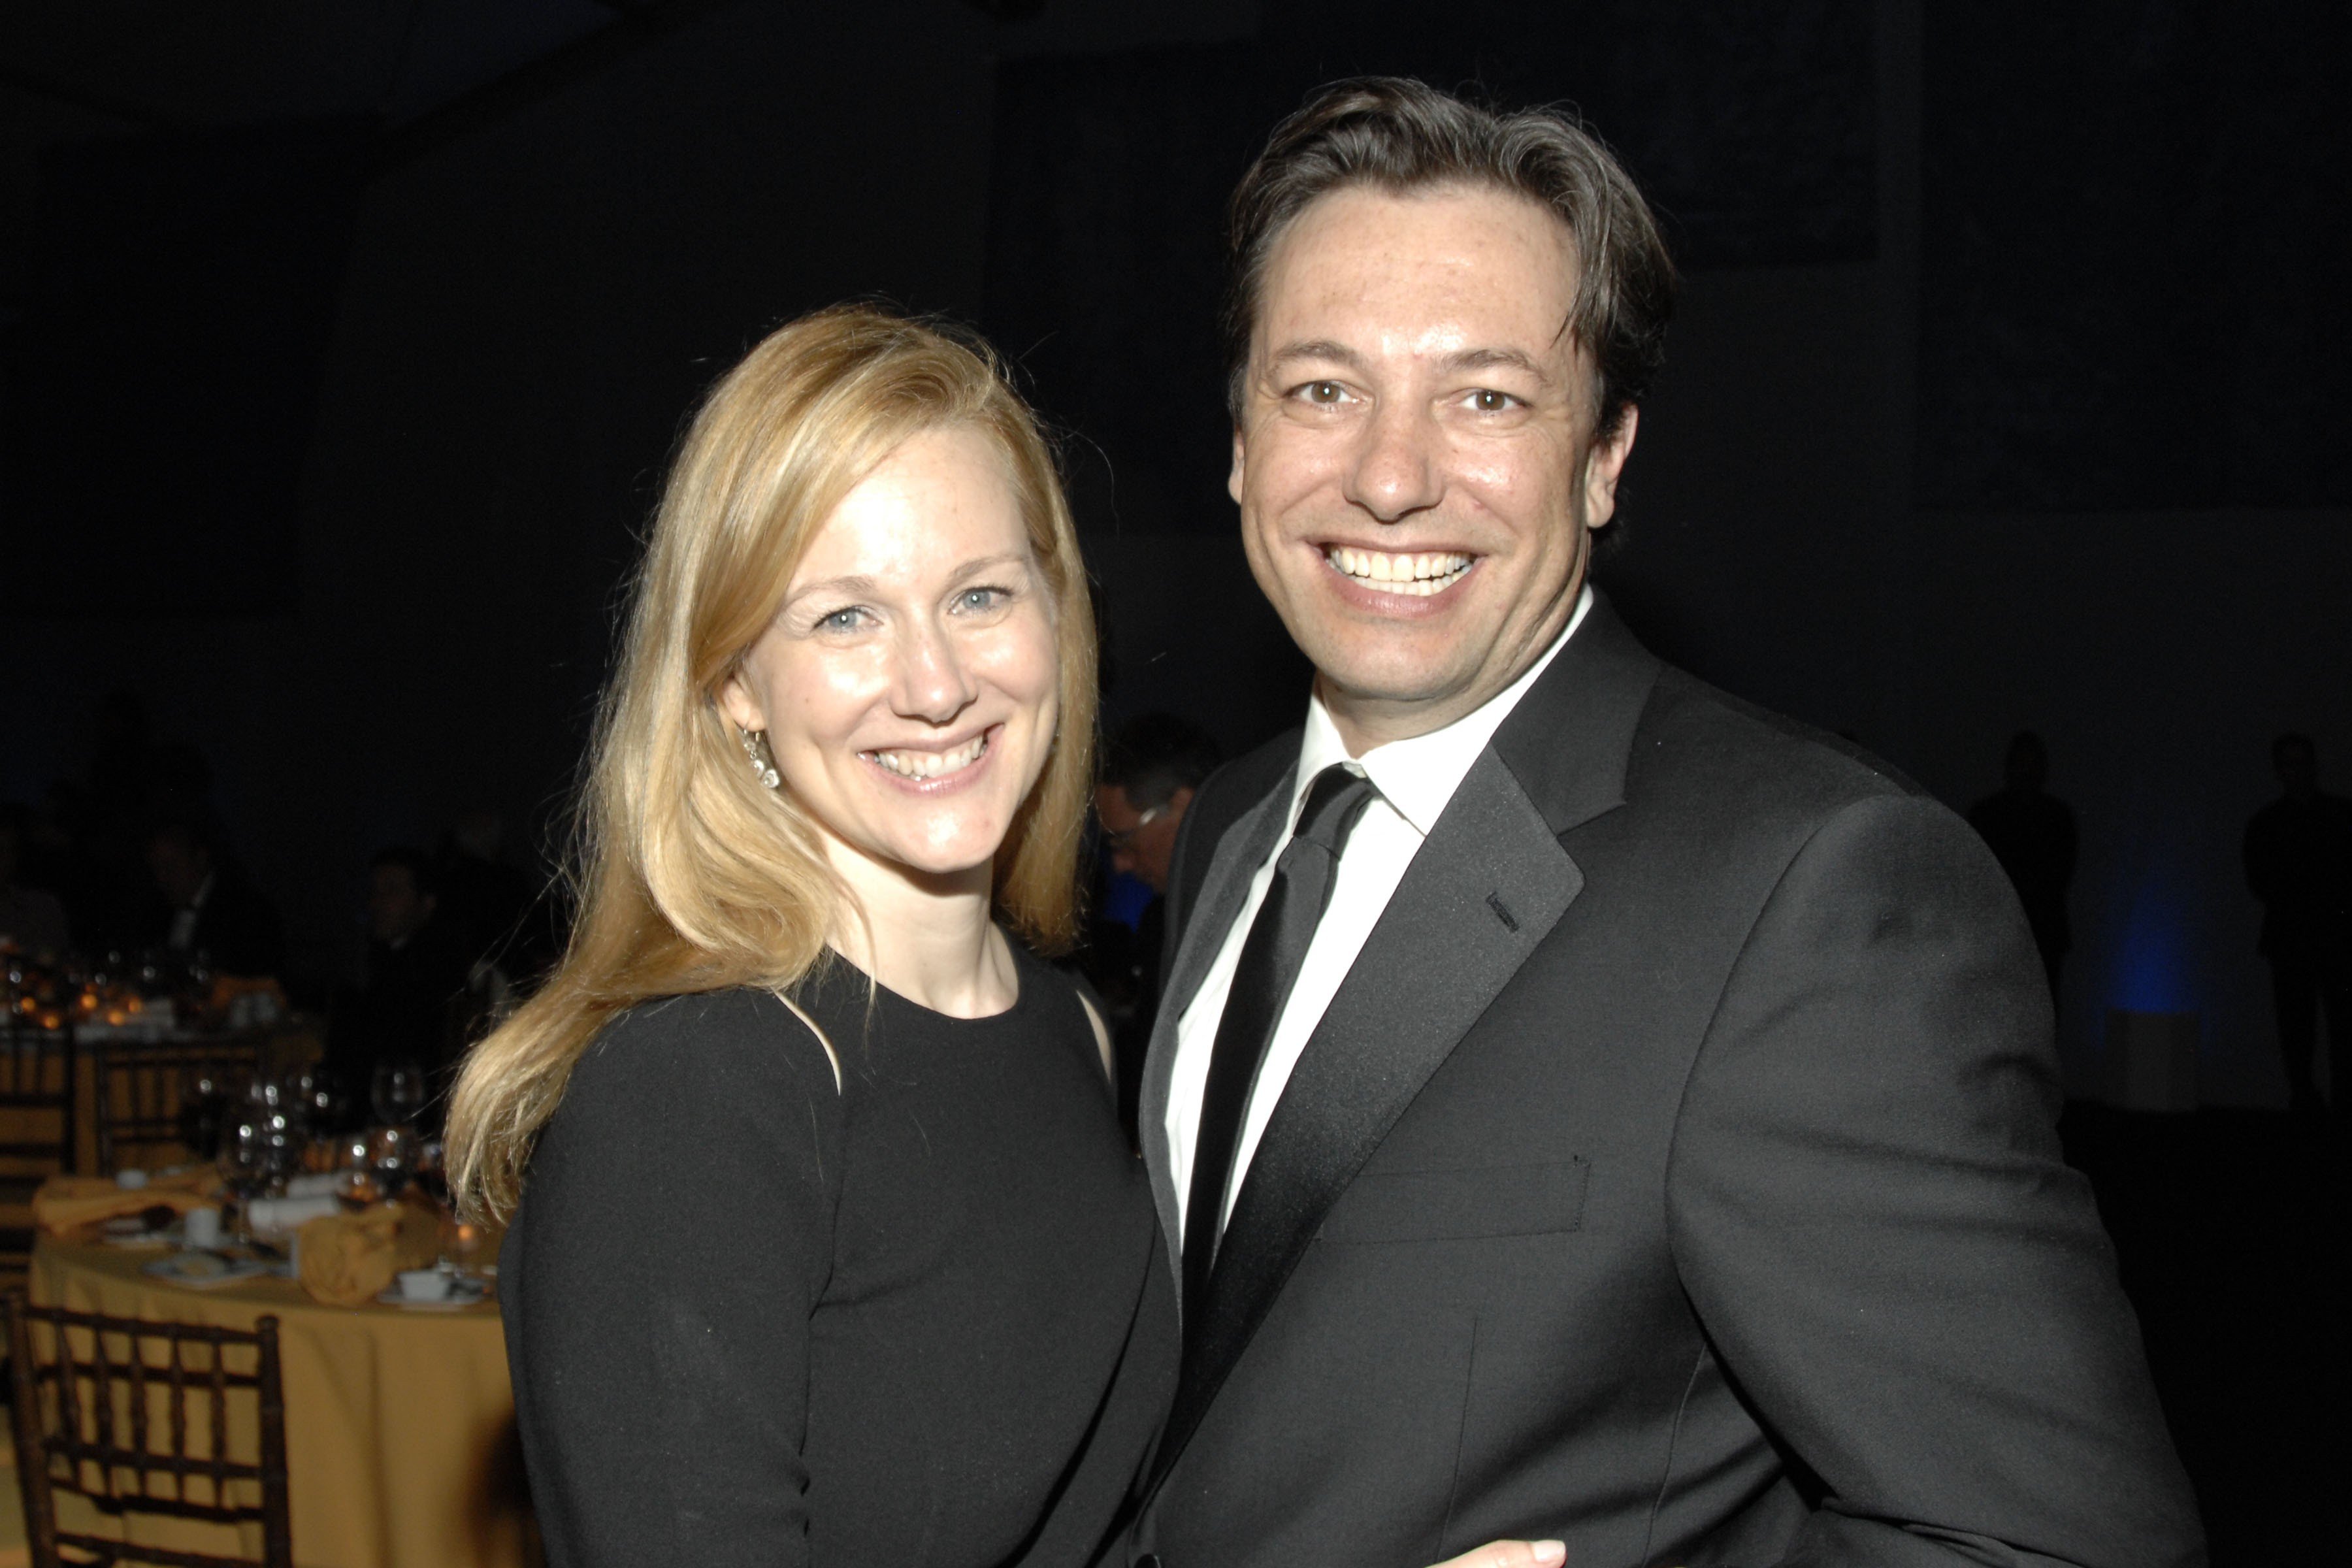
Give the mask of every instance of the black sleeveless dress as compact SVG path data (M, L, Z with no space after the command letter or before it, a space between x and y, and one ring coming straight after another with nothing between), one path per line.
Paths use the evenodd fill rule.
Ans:
M1089 1022L1069 983L1024 952L1017 1005L990 1019L955 1020L878 987L835 958L795 997L833 1042L843 1082L810 1029L773 995L740 990L646 1004L613 1023L584 1055L533 1156L522 1205L501 1257L500 1293L523 1447L550 1562L559 1568L674 1563L903 1568L1085 1564L1114 1521L1171 1394L1176 1355L1172 1300L1144 1172L1121 1135Z

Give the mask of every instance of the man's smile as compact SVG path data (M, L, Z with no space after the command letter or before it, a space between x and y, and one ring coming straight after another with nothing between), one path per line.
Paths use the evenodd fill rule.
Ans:
M1440 594L1462 580L1473 569L1478 558L1467 553L1450 552L1392 553L1345 546L1324 546L1322 554L1331 568L1358 585L1399 595L1426 597Z

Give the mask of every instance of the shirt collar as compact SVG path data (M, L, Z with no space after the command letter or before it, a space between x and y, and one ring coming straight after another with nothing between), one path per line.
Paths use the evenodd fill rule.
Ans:
M1500 725L1584 621L1594 599L1589 581L1583 587L1568 623L1544 654L1507 687L1470 713L1435 731L1374 747L1359 758L1351 758L1318 694L1311 696L1289 812L1294 826L1307 790L1325 767L1340 763L1369 777L1389 805L1423 837L1427 837L1462 780Z

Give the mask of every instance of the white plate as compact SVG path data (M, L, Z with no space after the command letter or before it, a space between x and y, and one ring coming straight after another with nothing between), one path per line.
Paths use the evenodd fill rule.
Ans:
M252 1258L232 1258L216 1252L184 1249L151 1261L142 1266L142 1273L175 1283L205 1289L272 1273L271 1266Z
M488 1287L482 1280L461 1279L453 1279L451 1292L447 1297L437 1300L415 1300L402 1295L396 1284L381 1292L375 1299L378 1303L409 1310L451 1311L477 1304L488 1297Z

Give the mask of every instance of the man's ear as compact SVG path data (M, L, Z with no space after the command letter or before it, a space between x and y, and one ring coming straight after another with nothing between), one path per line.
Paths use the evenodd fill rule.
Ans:
M1590 531L1604 527L1613 515L1616 488L1634 444L1638 423L1638 407L1630 405L1624 408L1615 429L1607 438L1595 442L1587 454L1584 477L1585 525Z
M1245 458L1244 432L1237 423L1233 431L1233 454L1228 480L1228 493L1238 506L1242 500Z

